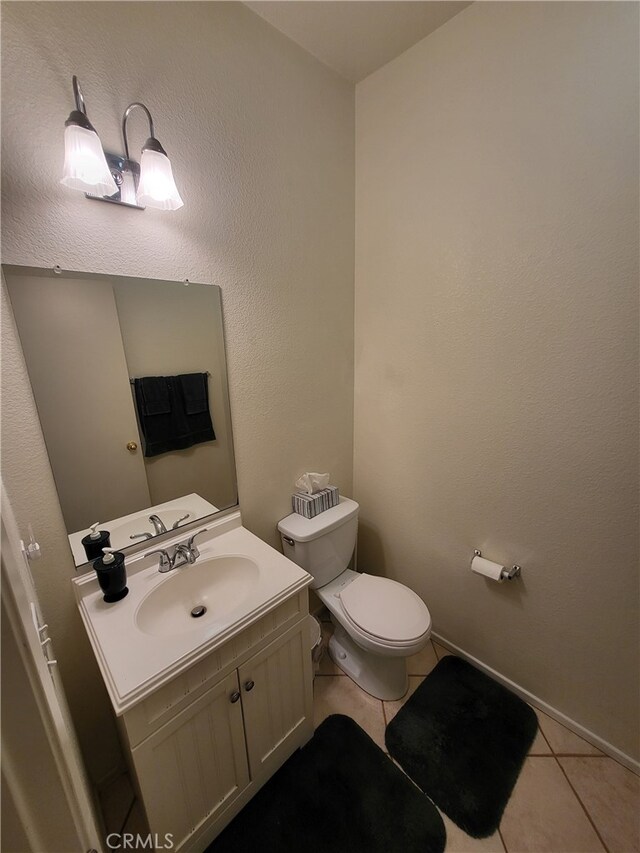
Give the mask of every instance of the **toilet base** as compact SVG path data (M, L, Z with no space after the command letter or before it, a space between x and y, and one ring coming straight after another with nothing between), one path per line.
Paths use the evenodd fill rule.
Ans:
M328 649L330 657L338 667L366 692L379 699L389 701L400 699L408 690L408 681L406 657L387 657L366 651L357 645L332 615L332 622L334 626L334 633L330 640Z

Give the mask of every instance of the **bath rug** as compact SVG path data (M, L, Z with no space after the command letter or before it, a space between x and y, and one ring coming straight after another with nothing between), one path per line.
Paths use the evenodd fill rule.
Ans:
M457 656L448 656L442 659L388 725L385 738L389 753L424 792L466 833L478 839L495 833L538 727L535 712L517 696Z
M331 715L320 725L311 741L293 755L253 798L208 848L206 853L353 853L443 853L447 837L442 819L437 810L352 719L342 715Z

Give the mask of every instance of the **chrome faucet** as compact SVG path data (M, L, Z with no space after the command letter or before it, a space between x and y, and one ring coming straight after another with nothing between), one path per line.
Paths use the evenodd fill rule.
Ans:
M149 518L149 520L154 526L156 536L167 532L167 529L163 521L156 514L152 514ZM137 533L130 536L130 540L143 539L149 539L153 538L154 534L147 532ZM187 513L174 522L171 529L174 530L178 528L182 522L190 517L191 513Z
M195 538L202 533L207 532L209 528L205 528L196 532L188 539L176 545L172 553L167 549L156 549L144 555L146 557L155 554L160 554L158 571L162 573L168 572L183 565L193 565L201 554L194 542Z
M160 554L159 566L158 570L162 573L168 572L175 567L173 558L166 549L157 549L152 551L151 551L144 555L146 557L155 554Z
M158 515L154 514L149 516L149 520L153 525L155 530L155 534L159 535L163 534L167 532L167 528Z

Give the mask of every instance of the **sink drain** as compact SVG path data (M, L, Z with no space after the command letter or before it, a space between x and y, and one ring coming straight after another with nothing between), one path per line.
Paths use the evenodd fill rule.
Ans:
M194 618L200 617L206 613L206 607L202 605L198 605L192 609L190 615Z

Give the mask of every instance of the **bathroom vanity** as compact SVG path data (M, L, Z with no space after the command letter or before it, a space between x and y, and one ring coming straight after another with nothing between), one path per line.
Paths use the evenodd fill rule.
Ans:
M93 573L73 580L78 605L118 719L123 744L151 831L161 839L171 833L175 850L202 851L289 756L312 736L312 671L307 620L309 575L242 527L239 510L217 520L197 538L200 555L196 562L163 574L158 571L158 555L142 556L127 563L129 595L117 604L105 604ZM194 618L191 611L204 606L203 615ZM182 541L183 533L169 543Z

